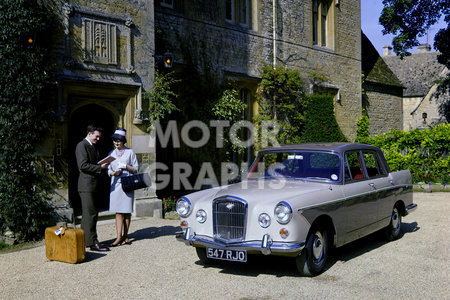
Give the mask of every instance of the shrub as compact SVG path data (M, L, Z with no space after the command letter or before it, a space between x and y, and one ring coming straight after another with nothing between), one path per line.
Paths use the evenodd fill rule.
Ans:
M177 198L174 196L170 196L166 198L163 198L163 206L164 212L176 211L176 206Z
M450 139L450 124L446 123L426 130L422 130L416 129L409 132L405 132L396 130L371 138L367 137L359 140L361 142L377 146L384 150L387 161L392 172L404 169L410 169L414 182L431 182L450 183L450 177L449 151Z

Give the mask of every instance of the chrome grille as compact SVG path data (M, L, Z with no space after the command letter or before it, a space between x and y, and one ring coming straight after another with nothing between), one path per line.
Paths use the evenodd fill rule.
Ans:
M218 198L213 201L213 214L214 234L215 238L227 242L243 241L245 234L245 227L247 204L245 200L233 197L221 197L223 198Z

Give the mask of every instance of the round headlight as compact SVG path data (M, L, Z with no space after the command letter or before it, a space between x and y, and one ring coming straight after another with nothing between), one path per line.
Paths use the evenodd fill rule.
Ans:
M199 209L201 210L198 210L196 214L196 218L199 223L204 223L206 221L207 217L206 211L202 210L204 209Z
M260 214L258 220L261 227L265 228L269 227L270 223L271 223L271 219L269 215L265 213L261 213L263 214Z
M278 223L283 224L288 224L292 217L292 209L289 204L283 201L279 203L278 203L275 208L274 213Z
M183 197L179 199L178 200L176 204L176 210L178 214L182 217L187 217L190 213L191 204L189 200L186 198Z

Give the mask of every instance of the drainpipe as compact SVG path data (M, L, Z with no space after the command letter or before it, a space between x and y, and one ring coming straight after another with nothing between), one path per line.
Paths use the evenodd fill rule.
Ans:
M276 68L277 52L276 36L277 28L276 8L276 0L272 0L273 6L273 66L274 70Z

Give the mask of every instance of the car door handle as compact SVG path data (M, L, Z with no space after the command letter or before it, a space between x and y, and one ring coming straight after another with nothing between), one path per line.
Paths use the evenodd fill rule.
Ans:
M373 183L369 183L368 185L375 189L376 189L375 184Z

